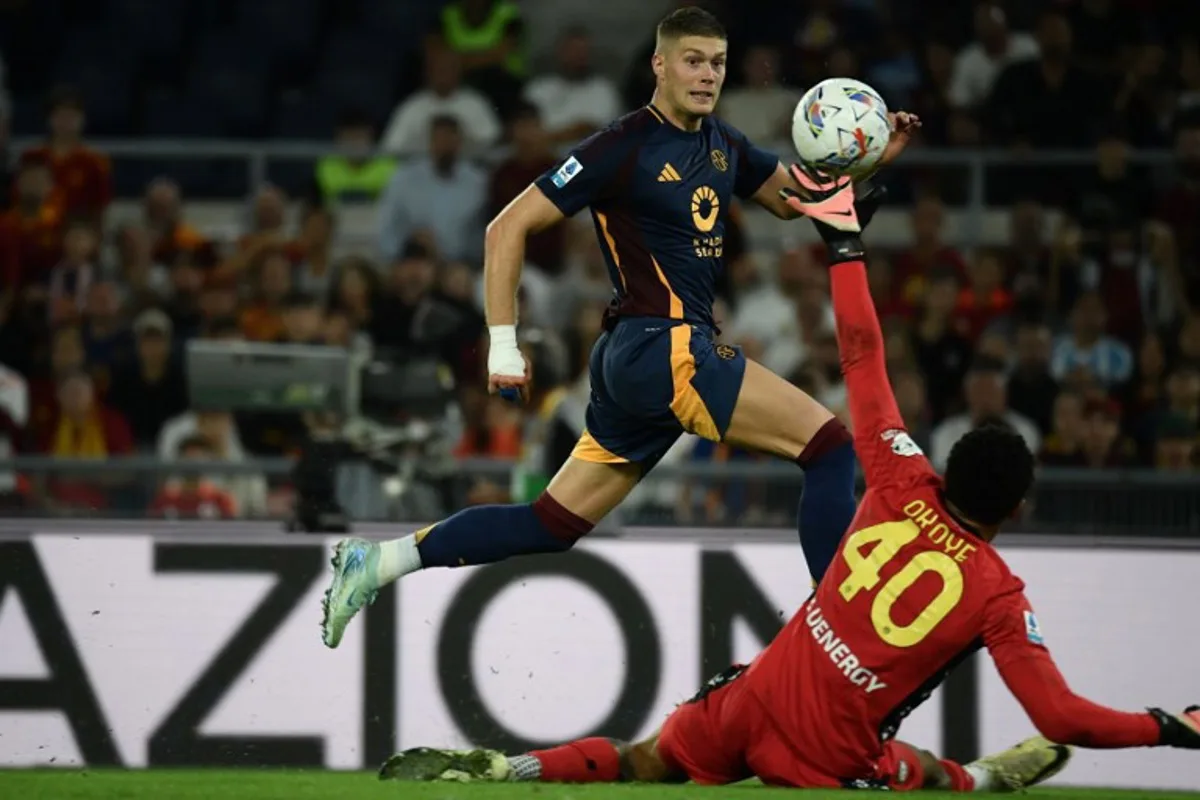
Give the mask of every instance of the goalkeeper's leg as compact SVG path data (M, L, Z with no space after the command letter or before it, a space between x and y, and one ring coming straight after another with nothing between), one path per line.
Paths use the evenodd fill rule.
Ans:
M1008 792L1019 791L1041 783L1056 775L1066 767L1071 756L1071 749L1051 742L1039 736L1030 738L1007 750L963 764L947 759L939 759L933 754L899 741L887 743L881 770L889 788L898 791L924 789L960 792Z

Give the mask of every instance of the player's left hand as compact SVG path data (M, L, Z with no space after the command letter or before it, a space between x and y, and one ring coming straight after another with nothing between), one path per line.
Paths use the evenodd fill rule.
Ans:
M908 145L915 132L921 128L922 124L920 118L915 114L903 111L889 112L888 117L892 124L892 130L887 147L886 147L877 167L883 167L895 160Z
M1192 705L1179 714L1171 714L1159 708L1153 708L1147 709L1160 726L1160 734L1159 745L1187 749L1200 749L1200 705Z

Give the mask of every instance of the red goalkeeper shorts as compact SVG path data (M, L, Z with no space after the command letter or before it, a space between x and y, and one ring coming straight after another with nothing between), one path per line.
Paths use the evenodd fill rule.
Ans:
M854 788L908 791L922 788L924 773L917 751L902 743L894 741L885 743L883 757L876 760L872 774L856 777L830 775L817 764L806 763L765 714L760 704L746 689L744 681L736 680L745 667L735 667L715 677L692 699L678 707L663 724L657 746L659 755L668 766L686 774L693 782L704 785L723 785L755 777L769 785L802 788Z

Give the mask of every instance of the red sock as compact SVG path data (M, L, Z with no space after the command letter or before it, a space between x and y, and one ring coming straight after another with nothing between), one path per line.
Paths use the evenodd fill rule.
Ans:
M975 786L975 781L966 771L962 766L955 762L948 760L940 760L940 764L950 778L950 790L958 792L969 792L974 790Z
M606 738L596 737L565 744L551 749L530 752L529 755L538 759L542 766L541 781L567 783L604 782L617 782L620 772L620 761L618 749Z

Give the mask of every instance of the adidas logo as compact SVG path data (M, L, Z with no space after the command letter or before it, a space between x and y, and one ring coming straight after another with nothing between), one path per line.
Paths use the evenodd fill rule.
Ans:
M681 177L675 169L670 163L666 163L658 177L658 182L671 182L680 181Z

